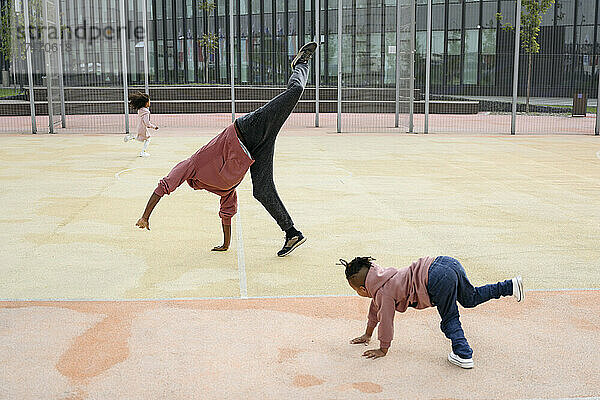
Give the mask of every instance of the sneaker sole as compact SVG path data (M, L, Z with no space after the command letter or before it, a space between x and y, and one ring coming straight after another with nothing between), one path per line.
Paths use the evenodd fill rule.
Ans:
M302 240L298 241L295 245L290 248L290 250L283 254L277 256L280 257L284 257L288 255L294 250L301 245L306 241L306 237L305 236Z
M305 47L314 42L310 42L304 45L303 45L294 59L291 64L292 68L292 70L296 66L299 59L300 59ZM318 43L313 52L313 56L314 55L314 51L315 53L318 47Z
M523 301L525 296L523 286L522 278L519 276L515 278L515 279L517 283L517 288L519 292L517 296L515 296L518 303Z
M451 354L449 354L448 357L448 361L454 365L458 366L464 369L471 369L475 366L474 365L473 361L467 362L462 362L458 360L453 358Z

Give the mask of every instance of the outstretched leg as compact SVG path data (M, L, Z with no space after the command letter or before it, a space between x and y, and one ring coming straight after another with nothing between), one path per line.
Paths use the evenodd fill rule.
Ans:
M457 300L464 308L472 308L478 305L493 299L497 299L503 296L509 296L513 294L513 285L512 280L507 280L493 284L490 284L478 287L474 287L470 282L463 267L457 259L449 265L456 273L458 281Z
M237 119L236 124L243 141L251 155L255 157L262 152L269 152L274 145L277 136L281 128L290 115L297 104L305 88L308 78L309 65L306 63L301 63L296 65L292 74L289 80L287 89L260 108Z
M277 192L273 178L273 161L276 138L281 128L297 104L303 92L307 82L309 69L308 61L317 47L317 43L307 43L300 51L293 64L293 73L289 80L287 89L265 105L253 112L240 117L235 122L242 141L255 161L250 170L253 184L253 195L265 208L275 220L282 230L286 232L286 240L282 249L277 255L281 257L289 254L306 240L300 231L294 228L293 222Z
M273 178L273 148L268 152L260 152L250 170L252 179L253 189L253 195L263 206L275 220L281 229L284 231L290 230L294 225L292 219L286 209L277 192Z

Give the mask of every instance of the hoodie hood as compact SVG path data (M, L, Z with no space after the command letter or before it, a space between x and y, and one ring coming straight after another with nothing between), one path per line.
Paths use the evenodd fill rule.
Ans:
M395 275L398 273L398 270L394 268L383 268L376 264L372 263L372 266L367 274L365 282L365 286L371 298L375 298L377 291L388 281Z

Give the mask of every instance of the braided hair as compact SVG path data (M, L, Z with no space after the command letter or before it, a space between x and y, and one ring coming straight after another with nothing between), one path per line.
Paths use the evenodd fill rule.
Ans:
M371 268L372 264L371 262L375 260L374 258L370 257L355 257L350 263L343 259L340 259L340 265L345 266L345 275L348 280L353 276L359 272L363 268Z
M150 98L147 94L140 92L135 92L137 93L132 93L129 97L129 102L130 106L136 110L138 110L146 106L146 105L150 99Z

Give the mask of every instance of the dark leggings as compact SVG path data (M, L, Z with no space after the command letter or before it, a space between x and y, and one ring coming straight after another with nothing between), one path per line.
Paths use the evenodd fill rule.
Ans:
M239 132L242 137L242 141L247 148L255 162L250 168L253 187L253 195L265 208L275 220L282 230L286 230L294 226L293 222L278 194L273 179L273 161L276 138L281 128L295 107L301 96L307 83L309 68L308 64L300 63L295 68L289 80L287 89L262 107L237 119L236 124Z
M427 287L431 302L437 308L442 320L440 326L446 337L452 341L452 347L454 354L467 359L472 357L472 350L466 339L460 322L457 301L465 308L472 308L493 298L497 299L503 296L512 295L512 281L508 280L475 288L470 282L463 267L458 260L451 257L442 256L436 258L430 267Z

